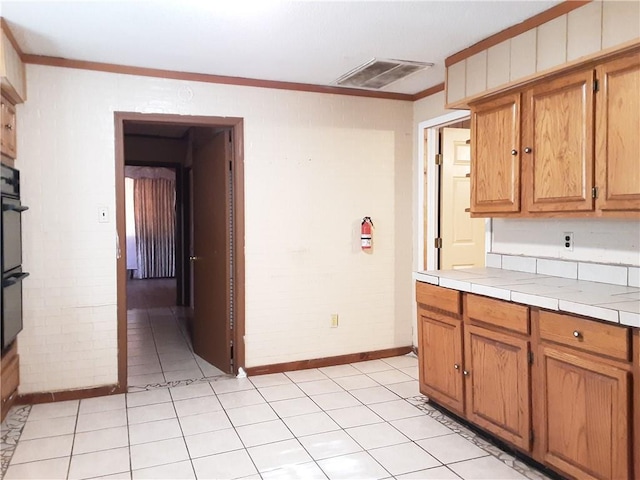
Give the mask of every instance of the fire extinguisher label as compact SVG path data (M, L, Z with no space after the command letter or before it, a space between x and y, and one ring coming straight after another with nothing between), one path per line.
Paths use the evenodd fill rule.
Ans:
M361 235L361 244L362 248L371 248L372 244L372 239L371 235Z

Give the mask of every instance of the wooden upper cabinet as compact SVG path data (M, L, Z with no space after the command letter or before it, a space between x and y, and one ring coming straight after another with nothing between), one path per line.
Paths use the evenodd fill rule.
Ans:
M464 414L463 378L462 371L463 358L462 349L462 321L418 308L418 319L420 354L419 371L421 392L454 411Z
M531 212L586 211L593 210L594 206L592 191L594 184L594 136L593 132L594 118L594 70L589 70L563 76L551 81L539 84L528 90L525 94L523 144L523 162L526 210Z
M598 191L597 208L603 211L640 211L640 53L636 53L601 65L597 69L597 76L599 80L599 88L596 105L596 170Z
M530 387L529 340L492 331L471 325L465 325L465 368L462 374L466 380L466 415L469 420L526 451L530 449L531 416L530 407Z
M506 95L491 101L475 105L472 109L471 146L471 214L515 213L520 211L520 93Z
M574 354L549 346L540 345L542 383L539 387L541 391L543 411L540 415L536 428L540 433L541 448L544 462L576 478L597 480L610 480L629 479L629 373L623 369L608 365L582 355Z
M1 103L1 112L0 117L1 121L0 144L0 151L2 154L14 159L16 158L16 120L15 107L2 96Z

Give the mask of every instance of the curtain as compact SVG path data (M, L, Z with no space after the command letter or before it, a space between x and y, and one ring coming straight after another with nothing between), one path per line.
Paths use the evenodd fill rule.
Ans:
M162 278L175 276L175 181L162 178L137 178L134 184L134 211L138 267L134 274L134 278Z

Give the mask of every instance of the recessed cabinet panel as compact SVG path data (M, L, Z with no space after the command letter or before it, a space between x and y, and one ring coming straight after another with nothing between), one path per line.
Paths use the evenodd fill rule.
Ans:
M475 106L472 110L472 116L471 213L491 213L518 212L520 208L520 94L511 94L497 100Z
M593 479L629 479L628 382L628 373L621 369L599 363L543 345L540 349L543 379L542 391L544 406L541 429L544 461L576 478Z
M527 123L524 133L524 155L523 160L528 180L525 184L528 189L527 210L532 212L549 211L575 211L592 210L594 203L592 198L593 176L593 89L594 71L588 71L562 77L550 82L538 85L529 90L526 97Z
M600 188L597 203L598 208L605 211L640 211L640 54L635 54L602 65L596 70L600 83L600 90L597 97L597 125L596 129L597 141L596 152L597 166L597 184Z
M420 388L423 393L447 407L460 413L464 413L463 381L462 368L462 321L442 317L434 318L428 313L420 309L418 315L421 359L419 364Z
M529 341L469 325L465 325L465 363L466 395L467 417L471 421L525 450L530 448L530 428L531 424L529 400L530 392L530 378L528 359Z
M16 158L16 115L14 106L3 97L2 98L1 105L0 146L0 150L2 154L14 159Z

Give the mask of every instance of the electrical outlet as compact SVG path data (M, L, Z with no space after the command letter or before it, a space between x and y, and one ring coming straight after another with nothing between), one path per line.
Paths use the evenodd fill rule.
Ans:
M573 251L574 243L573 232L564 232L563 235L563 240L564 250L569 251Z
M331 317L331 328L337 328L339 324L338 318L338 314L332 314Z

